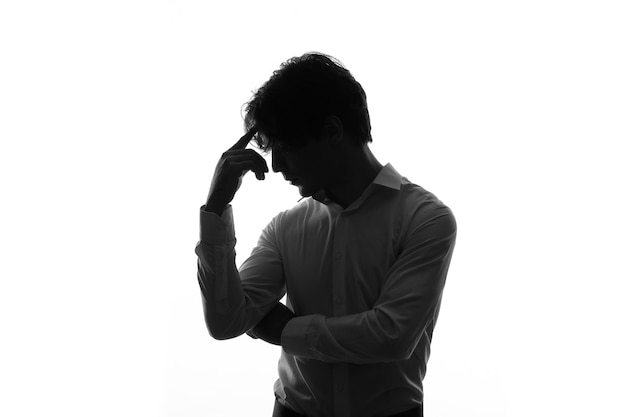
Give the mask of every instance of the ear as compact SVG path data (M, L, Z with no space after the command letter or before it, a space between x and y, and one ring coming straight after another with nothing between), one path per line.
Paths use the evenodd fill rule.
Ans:
M323 129L324 136L330 141L330 143L335 145L341 143L343 139L344 134L343 127L341 120L336 116L328 116L324 122Z

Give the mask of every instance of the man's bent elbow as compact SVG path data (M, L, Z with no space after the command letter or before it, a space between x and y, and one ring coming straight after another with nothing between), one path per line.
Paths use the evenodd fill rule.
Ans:
M228 340L233 338L237 336L228 334L224 333L221 333L213 331L209 328L208 327L209 333L209 334L213 339L222 341L223 340Z
M205 317L205 321L208 332L211 337L217 340L226 340L230 339L235 338L241 335L246 332L240 330L240 326L235 325L235 323L231 322L227 323L224 321L215 322L215 320L209 320L209 317Z
M234 338L246 332L239 329L243 323L239 321L231 319L229 320L230 315L223 315L217 314L207 302L204 296L202 298L205 323L210 336L217 340L226 340Z
M413 355L414 351L414 345L408 341L404 341L397 338L393 338L388 340L384 349L385 354L381 356L385 356L385 361L395 362L398 361L402 361L408 359Z
M216 326L210 325L207 321L207 329L211 337L217 340L226 340L234 338L240 335L227 329Z

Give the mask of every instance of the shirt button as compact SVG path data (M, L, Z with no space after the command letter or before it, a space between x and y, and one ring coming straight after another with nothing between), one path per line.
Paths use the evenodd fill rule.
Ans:
M345 392L344 391L344 386L342 385L338 385L337 387L337 391L341 393Z
M339 296L338 296L334 298L335 303L338 304L342 304L344 301L343 297Z
M335 259L338 260L342 258L342 254L343 253L339 252L335 254Z

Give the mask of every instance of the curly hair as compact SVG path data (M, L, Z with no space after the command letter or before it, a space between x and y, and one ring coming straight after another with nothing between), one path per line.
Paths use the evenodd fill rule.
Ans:
M370 120L365 93L361 85L337 59L321 53L311 52L298 57L294 57L281 64L280 68L254 93L252 99L245 104L244 126L246 131L255 126L258 131L254 139L261 150L269 151L275 145L297 148L303 146L311 138L319 135L327 117L334 116L341 120L343 128L356 143L363 144L372 141Z

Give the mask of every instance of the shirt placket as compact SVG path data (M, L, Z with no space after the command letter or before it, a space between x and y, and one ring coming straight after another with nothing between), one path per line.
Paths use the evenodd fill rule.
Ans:
M333 248L332 290L333 316L342 316L347 314L346 291L345 279L346 269L346 255L347 221L345 216L340 213L335 220L335 226ZM344 363L333 364L333 380L335 417L349 417L350 413L349 391L348 380L348 365Z

